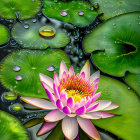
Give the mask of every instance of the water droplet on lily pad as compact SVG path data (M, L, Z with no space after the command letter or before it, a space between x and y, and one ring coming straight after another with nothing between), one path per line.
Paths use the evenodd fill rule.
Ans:
M28 29L29 27L28 23L27 25L26 23L24 26L25 29Z
M33 23L37 22L37 19L33 18L32 21Z
M23 107L21 104L17 103L14 103L16 104L11 105L11 109L15 111L20 111L24 108Z
M60 15L61 14L63 16L67 16L68 15L67 11L61 11Z
M17 72L18 70L19 72L21 68L19 67L21 66L16 66L16 64L13 68L13 70Z
M44 37L52 37L56 34L56 30L51 26L44 26L39 29L39 34Z
M16 75L16 80L21 81L23 78L21 75Z
M55 69L56 68L52 65L48 65L47 68L48 71L54 71Z
M17 94L13 92L5 92L3 96L6 100L16 100L17 98Z
M98 2L95 2L93 5L94 8L97 9L99 8L99 6Z
M84 11L80 11L79 10L78 15L83 16L84 15Z

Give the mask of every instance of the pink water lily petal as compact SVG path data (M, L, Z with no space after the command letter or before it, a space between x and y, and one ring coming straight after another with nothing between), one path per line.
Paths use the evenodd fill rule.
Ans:
M42 83L43 88L44 88L49 99L55 104L55 98L53 94L47 89L46 84L46 83L42 81L41 83Z
M44 99L37 98L31 97L21 97L19 98L27 103L42 109L49 110L53 110L57 108L53 103L48 101Z
M59 72L59 78L61 81L64 70L67 74L68 72L65 62L64 64L64 61L61 61Z
M112 103L107 107L102 110L112 110L118 108L120 106L117 104Z
M66 92L64 91L62 91L60 95L60 99L63 103L64 104L65 104L66 106L67 102L68 97Z
M101 139L96 129L90 120L79 117L77 117L77 120L79 125L84 132L90 137L96 140L101 140Z
M54 128L57 124L57 122L44 122L43 126L42 127L38 133L39 136L44 134L48 132Z
M60 96L58 90L55 85L56 84L53 84L54 94L56 99L60 99Z
M88 79L90 76L90 65L88 60L83 67L80 72L80 75L83 71L85 74L85 79Z
M75 117L77 115L75 114L68 114L69 117Z
M82 72L80 75L81 78L85 78L85 72Z
M59 98L56 102L57 107L61 110L62 110L64 106L63 105L63 104Z
M100 91L99 93L97 93L94 95L93 96L91 100L91 104L94 102L100 97L101 93Z
M60 84L60 81L57 73L55 71L54 76L54 82L57 88Z
M63 108L63 112L66 114L70 114L71 113L71 109L67 106L66 106Z
M66 139L70 140L74 140L78 134L78 125L77 121L75 117L74 118L66 116L62 121L62 130L64 134L64 135L66 138Z
M75 103L74 99L71 97L69 98L68 98L67 102L67 106L68 106L72 109L74 107Z
M87 113L80 116L80 117L88 119L98 119L111 117L115 116L115 114L107 112L102 112L98 111L98 112Z
M45 75L40 73L39 75L41 82L43 82L47 84L52 90L53 88L53 81L54 83L53 79Z
M86 108L88 108L91 103L91 100L89 98L85 105Z
M69 76L72 77L70 76L75 76L75 73L72 65L71 64L69 71Z
M95 81L95 80L99 81L98 80L100 76L100 71L98 71L94 73L89 77L91 78L91 82Z
M74 112L78 115L81 115L85 113L86 112L86 108L87 107L83 106L79 108Z
M54 110L48 113L44 118L46 122L56 122L63 119L63 118L67 115L57 109L55 110Z
M100 103L95 103L95 104L91 106L86 109L86 112L89 112L97 108L99 104Z
M80 107L80 103L78 102L76 102L74 107L73 111L79 108Z
M102 110L110 105L111 105L111 101L104 100L100 100L102 101L99 101L99 105L94 109L90 112L94 112Z

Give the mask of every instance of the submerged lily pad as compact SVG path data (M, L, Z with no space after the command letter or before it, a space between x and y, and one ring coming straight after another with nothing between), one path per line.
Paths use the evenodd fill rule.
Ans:
M94 62L102 71L115 76L122 76L124 75L126 71L128 71L132 73L136 73L140 72L140 21L140 13L129 13L131 14L127 14L116 17L111 19L99 26L89 34L86 37L84 41L84 48L86 52L93 52L92 54L92 58Z
M39 73L42 73L52 78L53 78L54 72L59 72L60 61L64 60L68 67L70 64L69 60L67 56L63 51L55 49L48 49L45 51L38 51L24 50L16 51L6 57L2 63L0 69L0 80L4 86L8 89L12 90L12 91L17 93L22 96L34 97L47 98L47 96L41 84L39 77ZM55 69L54 71L48 71L47 69L48 65L52 65L56 68ZM16 71L12 68L15 66L20 66L20 71Z
M92 7L92 5L85 1L79 0L66 1L58 0L57 1L51 0L44 0L44 6L42 10L45 15L52 18L55 18L61 21L65 22L69 22L76 25L82 27L80 26L85 26L91 23L95 18L98 15L96 10Z
M20 139L25 140L29 140L29 137L26 130L22 125L19 120L18 120L13 116L5 112L0 110L0 139L3 140L22 140Z
M130 73L129 72L125 74L125 80L128 84L128 85L134 89L139 95L140 97L140 73L136 74Z
M7 43L10 37L9 31L8 30L4 25L0 24L0 45L2 45L6 43L6 41Z
M13 28L12 31L13 38L23 47L25 48L36 49L46 49L49 45L52 48L58 48L66 46L69 43L70 39L68 36L66 31L65 30L58 27L54 25L48 24L42 21L38 21L34 23L32 20L27 20L21 23L16 23ZM46 27L51 27L51 29L49 31L53 28L56 30L55 36L49 37L44 37L40 35L40 28L42 28L43 26L44 30L44 31L48 31L48 28ZM45 26L46 28L44 28Z
M127 13L131 12L140 11L140 1L138 0L113 0L107 1L109 0L92 0L90 1L94 4L96 1L99 5L98 11L100 15L102 13L104 14L100 17L104 20L106 20L115 16L116 16Z
M16 16L18 16L20 20L28 19L34 17L34 15L38 13L39 12L42 5L41 0L0 0L0 17L2 17L8 19L14 19L18 17Z
M103 76L101 76L99 83L99 87L98 91L101 91L102 93L100 97L101 100L109 100L119 105L120 107L110 112L117 114L116 116L109 118L96 120L92 120L93 124L110 132L118 136L123 139L130 140L138 140L140 136L139 129L140 131L140 103L138 98L134 92L131 91L133 90L129 90L127 86L121 82L114 79Z

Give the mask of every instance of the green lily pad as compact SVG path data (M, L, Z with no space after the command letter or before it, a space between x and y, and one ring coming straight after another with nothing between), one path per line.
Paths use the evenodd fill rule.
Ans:
M17 93L22 96L34 97L47 98L47 96L41 84L39 77L39 73L42 73L52 78L53 78L54 72L59 72L60 61L64 60L68 67L70 64L69 60L67 56L63 51L55 49L48 49L45 51L38 51L26 50L22 50L16 51L6 57L2 63L0 69L0 80L3 85L8 89L12 90L12 91ZM53 72L52 69L48 69L48 67L52 68L53 66L54 70ZM17 69L17 67L19 68L21 69ZM16 66L16 70L15 68Z
M19 18L21 20L22 20L31 18L39 12L42 5L41 0L0 0L0 17L2 17L8 19L13 19L17 18L17 14Z
M12 31L12 35L15 40L24 48L37 49L46 49L49 45L52 48L58 48L66 46L69 43L70 39L68 36L66 31L65 30L50 24L46 24L46 23L42 21L38 21L34 23L32 20L27 20L21 23L16 23L13 28ZM47 25L53 27L56 31L56 32L55 36L50 38L51 37L42 37L39 33L39 29L44 26L46 26Z
M103 76L101 76L99 83L99 87L97 92L100 91L102 92L100 99L107 100L109 100L119 105L120 107L110 112L114 113L118 115L110 118L96 120L92 120L93 124L110 132L118 136L123 139L130 140L138 140L140 136L139 129L140 131L140 103L138 98L135 93L131 90L129 90L127 86L121 82L114 79Z
M140 35L139 37L140 31L140 14L139 12L137 13L132 13L119 16L111 19L106 22L100 26L99 26L89 34L86 37L84 41L84 48L86 52L93 52L92 57L92 58L94 62L102 71L111 75L118 76L124 76L125 72L128 71L132 73L138 73L140 70Z
M125 80L129 86L133 88L139 95L140 97L140 73L136 74L130 73L129 72L125 74Z
M2 45L6 43L6 41L7 43L10 37L9 31L8 30L4 25L0 24L0 45Z
M5 112L0 110L0 136L1 140L22 140L20 139L25 140L29 140L29 137L26 130L21 124L19 120L18 120L13 116Z
M68 22L76 25L82 27L80 26L85 26L91 23L95 18L98 15L96 10L92 7L92 5L85 1L79 0L66 1L58 0L57 1L51 0L44 0L44 7L42 9L43 13L47 16L53 18L55 18L59 20L64 22Z
M99 5L98 11L100 15L102 12L103 14L101 17L101 19L106 20L115 16L116 16L127 13L131 12L140 11L140 4L139 0L132 0L134 1L130 0L112 0L108 1L104 0L92 0L90 1L94 4L96 1Z

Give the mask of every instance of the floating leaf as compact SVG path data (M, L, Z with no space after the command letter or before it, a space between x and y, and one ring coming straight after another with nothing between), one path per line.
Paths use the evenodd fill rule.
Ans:
M25 140L29 140L29 138L26 130L21 124L19 120L18 120L13 116L5 112L0 110L0 136L1 140L22 140L20 139Z
M58 48L66 46L69 43L70 39L67 34L67 32L63 29L61 28L48 23L48 24L42 21L35 22L35 23L31 20L27 20L21 23L16 23L13 28L12 31L12 35L15 40L23 47L25 48L36 49L46 49L49 45L52 48ZM42 32L48 31L49 34L51 32L51 28L53 29L56 30L55 36L51 37L45 37L40 35L39 32L41 27L46 27ZM50 27L50 28L46 28L49 27Z
M139 109L140 107L140 103L138 98L132 90L129 90L127 86L119 81L118 81L114 79L103 76L101 76L99 83L99 88L97 92L100 91L102 91L102 93L99 100L109 100L119 105L120 107L117 109L111 111L111 112L116 114L119 116L115 116L110 118L96 120L92 120L93 124L97 125L97 126L106 130L118 136L123 139L130 140L138 140L140 136L139 129L140 131L140 113Z
M7 43L10 37L9 31L8 30L4 25L0 24L0 45L2 45L6 43L6 41Z
M132 87L140 96L140 73L136 74L131 73L127 72L125 75L125 80L128 84L128 86L129 84L131 88Z
M64 60L68 67L70 64L69 59L63 51L55 49L48 49L45 51L38 51L24 50L16 51L6 57L2 63L0 69L0 80L4 86L8 89L12 90L22 96L38 97L43 98L47 98L47 96L41 84L39 77L39 73L42 73L52 78L53 78L54 72L59 72L60 61ZM47 68L48 65L52 65L56 68L55 69L54 71L48 71ZM14 65L19 66L20 66L21 70L19 71L18 72L13 70Z
M69 22L76 25L82 27L80 26L85 26L89 24L94 20L97 15L97 11L95 11L91 4L88 3L88 2L80 0L65 1L59 0L56 2L53 0L44 0L44 6L42 10L45 15L52 18L55 18L61 21L65 22Z
M100 17L104 20L106 20L115 16L116 16L127 13L131 12L140 11L140 4L139 0L132 0L134 1L130 0L109 0L111 1L105 0L92 0L90 1L94 4L96 1L99 5L99 6L98 10L99 14L104 13L103 16Z
M140 13L129 13L131 14L127 14L116 17L111 19L99 26L89 34L86 37L84 41L84 48L86 52L93 52L92 57L92 58L94 62L102 71L115 76L124 76L125 72L128 71L132 73L136 73L140 72L140 35Z
M39 12L42 5L41 1L39 0L0 0L0 17L2 17L8 19L14 19L18 17L16 16L18 16L20 20L28 19L34 17L35 14Z

